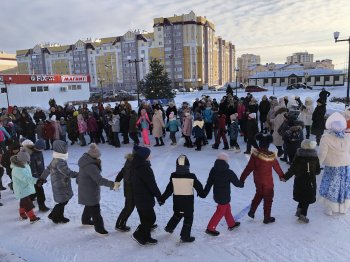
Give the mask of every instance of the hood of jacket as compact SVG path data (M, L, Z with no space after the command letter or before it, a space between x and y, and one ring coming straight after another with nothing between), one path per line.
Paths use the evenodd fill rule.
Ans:
M229 165L225 160L217 159L214 164L213 170L214 169L215 171L222 172L223 172L229 169Z
M315 149L310 149L298 148L297 151L296 155L302 157L318 157L317 152Z
M84 153L82 157L79 159L78 164L79 168L84 168L89 165L95 165L99 166L100 162L100 160L98 159L96 159L92 157L87 153Z
M22 162L18 160L17 155L15 155L10 158L11 164L12 166L21 167L19 168L24 168L25 166L26 165Z
M193 127L198 126L201 128L203 128L204 124L204 121L202 120L203 121L195 120L193 124Z
M252 151L252 155L253 155L262 160L267 161L274 161L276 157L276 153L263 149L259 149L253 148Z
M287 108L281 106L277 106L274 108L275 112L275 116L280 115L278 114L282 114L286 112L287 112Z

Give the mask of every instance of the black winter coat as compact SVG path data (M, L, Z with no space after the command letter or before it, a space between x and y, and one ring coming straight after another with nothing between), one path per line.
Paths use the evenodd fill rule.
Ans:
M254 141L256 135L259 131L256 119L248 119L246 122L246 127L245 132L246 130L246 136L249 141Z
M131 167L133 156L132 154L128 154L126 157L126 161L123 168L121 170L118 174L115 180L115 182L120 182L123 178L124 180L124 196L127 197L133 197L132 183L131 178Z
M173 194L173 208L174 212L182 212L186 214L192 214L194 211L194 202L193 187L199 196L203 194L203 187L199 180L196 178L195 174L189 172L189 169L184 166L178 166L175 172L171 174L170 179L165 191L162 196L162 200L166 201L165 200Z
M286 145L286 148L289 159L291 161L293 160L298 148L302 147L301 146L301 143L304 138L303 133L302 126L298 125L299 126L293 126L289 128L290 129L286 131L283 137L283 139Z
M259 105L260 119L261 122L265 122L267 118L267 115L270 109L270 102L267 100L262 100Z
M239 180L234 172L230 169L228 164L226 161L217 159L214 164L214 167L210 171L209 175L202 197L206 197L210 191L213 185L213 196L216 203L222 205L228 204L232 200L230 195L231 191L230 184L232 183L234 186L243 188L244 183Z
M33 151L30 156L30 166L33 178L39 178L45 169L43 153L40 151Z
M286 180L290 179L294 174L295 178L294 180L293 195L293 199L298 202L301 202L310 204L316 202L316 191L317 187L316 182L316 177L314 177L320 173L320 166L319 161L316 150L308 149L304 149L300 148L297 152L295 157L289 169L284 176Z
M132 161L131 166L131 178L134 195L135 204L137 209L144 210L152 209L155 204L155 197L160 201L161 194L156 182L155 178L150 162L143 159L137 155L135 155Z
M324 133L325 125L325 119L326 109L325 105L321 105L316 107L312 115L312 119L311 134L316 135L321 135Z

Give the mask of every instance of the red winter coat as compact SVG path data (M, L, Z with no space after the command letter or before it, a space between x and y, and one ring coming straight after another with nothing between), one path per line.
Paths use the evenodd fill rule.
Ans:
M50 123L45 122L43 129L43 138L46 140L51 139L52 141L55 137L55 127Z
M96 119L93 117L91 117L87 119L87 131L90 132L96 132L98 131L98 127Z
M252 172L254 177L254 182L257 186L261 185L273 188L274 184L273 185L272 168L276 171L281 179L284 175L284 174L276 158L276 154L265 149L253 149L250 159L240 178L240 181L244 182L248 175Z
M226 130L226 116L223 114L221 114L218 120L218 128L219 132L220 130L225 132Z
M244 104L239 104L237 108L238 117L236 118L239 120L243 119L245 112L245 108Z

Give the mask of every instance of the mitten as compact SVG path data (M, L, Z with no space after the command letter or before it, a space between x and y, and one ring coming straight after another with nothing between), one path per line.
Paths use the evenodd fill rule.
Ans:
M157 199L159 205L162 206L165 202L163 198L161 197Z
M114 182L114 185L113 190L115 191L119 190L120 184L120 182Z

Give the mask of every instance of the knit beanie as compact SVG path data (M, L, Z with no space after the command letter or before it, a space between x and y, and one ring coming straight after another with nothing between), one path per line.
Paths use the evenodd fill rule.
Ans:
M28 163L30 163L30 156L28 152L26 150L23 149L17 154L17 158L18 162L19 162L24 165Z
M42 139L38 139L34 145L34 148L37 150L41 151L45 149L46 145L45 146L45 141Z
M143 147L135 145L133 149L134 154L137 155L145 160L149 157L151 152L149 148L145 147Z
M58 153L65 154L68 152L68 148L67 143L61 140L55 140L53 143L53 151Z
M101 154L100 150L99 149L95 143L91 143L90 146L90 147L87 153L93 158L100 158Z
M316 142L308 139L304 139L301 144L301 148L306 149L315 149L317 144Z
M23 147L28 146L33 146L34 144L31 140L27 139L25 139L21 144Z
M268 149L270 144L273 142L273 137L270 135L266 135L265 137L262 133L258 133L256 136L256 140L258 141L259 147L260 148Z
M223 160L227 162L228 162L229 158L229 155L226 153L220 153L217 158L219 160Z
M181 155L177 158L176 163L176 165L179 166L190 166L189 160L188 159L186 155Z

